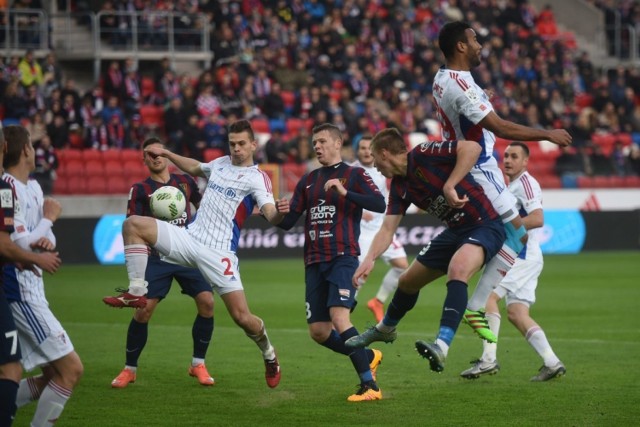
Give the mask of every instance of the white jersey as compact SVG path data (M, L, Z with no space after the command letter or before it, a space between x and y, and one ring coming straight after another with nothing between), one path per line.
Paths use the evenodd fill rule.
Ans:
M369 175L374 183L378 188L381 194L385 197L385 206L388 201L388 192L386 179L374 166L364 166L358 160L351 166L363 168ZM362 220L360 224L361 231L361 235L367 233L376 233L380 228L384 220L385 212L381 213L364 210L362 212L367 212L374 217L369 221Z
M504 222L511 221L517 214L513 209L514 199L508 192L504 191L506 187L503 176L496 159L492 156L495 143L495 135L490 131L485 129L479 124L493 109L488 96L475 82L470 72L466 71L455 71L442 67L435 76L433 86L433 94L437 113L442 129L442 136L444 140L470 140L478 142L482 146L482 151L476 164L471 171L472 176L482 186L485 193Z
M510 182L508 187L512 194L516 197L517 201L516 205L522 218L537 209L542 209L542 193L541 188L537 180L526 171ZM538 261L542 259L542 254L539 243L537 239L535 230L528 230L528 240L526 248L524 252L526 260Z
M449 70L443 67L439 70L434 79L433 88L433 94L437 109L438 116L442 129L442 135L444 140L471 140L476 141L483 147L483 151L477 163L483 163L491 158L495 142L495 135L490 131L483 128L479 124L493 109L488 96L475 82L470 72Z
M25 184L8 173L4 173L2 179L13 187L16 197L14 220L14 231L11 236L12 240L24 248L28 248L29 244L24 242L32 242L42 237L46 237L55 244L56 240L51 229L51 222L43 217L43 208L44 198L42 190L37 181L31 179ZM4 285L8 300L13 301L40 302L46 302L42 274L38 275L29 270L19 271L13 264L6 264L4 268ZM40 268L36 267L40 273Z
M209 163L202 163L201 168L208 179L200 205L193 222L187 226L188 233L197 241L208 248L236 251L242 225L247 217L252 214L255 204L259 208L268 203L275 204L270 178L255 165L250 167L233 166L229 156L225 156L216 159Z

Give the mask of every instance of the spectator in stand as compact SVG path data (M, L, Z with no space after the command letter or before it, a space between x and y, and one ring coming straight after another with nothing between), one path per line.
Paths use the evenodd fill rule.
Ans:
M578 148L579 152L577 154L574 147L568 146L570 147L561 147L561 154L556 158L555 169L556 174L561 177L565 175L584 175L586 171L582 148Z
M139 113L142 100L142 98L140 78L135 67L131 69L127 70L124 80L123 104L125 117L129 117Z
M288 145L284 142L282 131L279 129L275 129L272 133L271 138L266 142L265 147L266 162L274 164L283 164L288 162L288 153L289 149Z
M535 23L537 30L539 35L545 37L556 37L558 34L558 29L556 23L554 14L551 5L547 4L536 18Z
M6 87L4 99L4 120L10 119L17 122L21 119L27 117L28 113L28 105L26 99L20 94L18 81L11 81Z
M123 96L124 90L124 76L120 68L120 63L116 60L112 60L107 71L102 77L105 96L108 97L115 96L118 100Z
M18 67L20 72L20 83L26 88L34 84L40 86L44 82L42 69L39 63L35 59L33 50L28 49L20 62Z
M51 123L47 125L47 133L50 137L52 146L56 149L60 149L65 148L69 145L69 132L67 124L64 116L60 114L56 114L53 118Z
M188 125L187 112L183 105L181 97L175 97L170 100L169 107L165 112L164 121L165 129L164 129L166 136L167 134L168 149L175 152L180 153L180 151L175 151L181 146L183 137L183 129Z
M281 86L278 82L274 82L271 88L271 92L263 99L263 103L261 109L263 113L270 119L285 119L285 108L284 101L281 95Z
M610 156L610 160L611 174L615 174L617 176L625 176L629 174L630 168L625 150L623 143L618 139L614 144L613 150Z
M109 142L107 128L105 124L101 115L97 114L93 116L91 125L86 129L85 134L85 147L95 149L104 150L108 148Z
M60 66L57 61L55 54L53 52L49 52L46 56L44 61L42 65L43 77L43 92L45 96L48 96L54 88L60 88L62 84L63 77L62 70Z
M627 160L629 167L630 174L633 175L640 176L640 146L633 142L630 147Z
M124 114L122 110L119 106L119 100L117 96L111 95L108 99L107 104L101 111L103 122L107 124L111 122L112 116L117 116L121 124L126 120Z
M196 113L189 116L187 126L185 127L181 146L174 152L181 155L186 149L186 156L200 161L204 161L204 151L206 148L205 136L199 124L200 118Z
M196 102L197 110L201 119L209 116L215 112L219 114L221 110L220 103L218 99L214 94L214 88L213 84L207 84L202 91L198 96Z
M54 148L52 147L50 138L45 134L38 142L33 144L35 151L35 169L32 175L42 187L43 193L46 196L52 194L53 188L53 182L56 178L56 171L59 165L58 159Z
M612 159L604 153L601 146L597 144L593 144L591 148L591 152L589 156L590 169L592 174L596 176L608 176L612 175L613 171Z
M30 116L29 121L25 127L29 133L33 145L35 146L39 144L42 139L46 136L47 132L46 124L43 117L42 113L36 112Z
M26 88L26 93L27 113L26 118L31 117L38 112L44 111L45 107L45 102L44 98L38 89L38 87L35 83L30 86Z
M155 86L156 90L155 98L155 103L162 104L169 103L173 99L181 96L181 88L179 80L172 69L166 69L163 75ZM149 103L154 100L146 100L145 102Z
M108 146L101 145L100 148L102 150L106 150L111 148L120 149L124 148L125 142L125 131L124 124L120 120L119 115L112 115L110 121L107 125Z
M134 114L129 121L128 126L126 126L126 132L124 142L125 147L138 150L141 150L143 142L148 138L149 131L143 124L142 126L141 117L139 114Z
M205 123L202 130L205 138L205 144L207 148L219 149L223 151L225 155L229 154L229 150L227 140L227 132L225 118L214 112L212 115L205 119Z

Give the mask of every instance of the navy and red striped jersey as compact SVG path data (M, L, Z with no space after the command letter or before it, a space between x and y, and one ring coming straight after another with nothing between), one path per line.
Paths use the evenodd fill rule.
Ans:
M456 187L458 194L468 196L469 200L461 209L455 209L448 206L442 190L445 183L454 168L457 157L457 141L446 141L444 142L426 142L417 146L408 153L407 176L393 177L391 183L387 213L391 215L404 215L408 207L412 204L443 221L450 228L463 227L498 218L497 213L481 187L469 173Z
M334 257L346 255L357 256L361 253L358 242L360 232L360 223L363 209L379 212L384 212L384 198L371 178L363 168L349 166L342 162L335 165L319 168L302 177L295 189L290 206L290 212L282 223L292 225L306 211L304 255L305 265L331 261ZM333 191L325 192L324 186L327 181L334 178L339 179L347 191L346 198Z
M14 231L15 196L12 186L8 183L1 179L0 180L0 231L11 235ZM3 283L3 275L0 270L0 288ZM0 267L8 260L0 258Z
M132 215L153 216L151 212L149 201L151 194L157 189L163 186L173 186L178 188L185 194L186 200L198 206L202 197L194 180L191 176L183 174L170 174L170 178L166 183L155 181L150 177L141 182L135 183L130 190L127 208L127 217ZM185 226L192 221L191 205L187 203L185 211L182 216L169 222L179 226Z

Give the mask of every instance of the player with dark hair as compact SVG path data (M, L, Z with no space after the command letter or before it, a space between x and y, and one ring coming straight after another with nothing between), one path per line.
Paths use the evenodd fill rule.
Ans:
M544 215L542 205L542 193L539 183L527 170L529 150L526 144L518 141L511 143L505 150L503 163L505 174L509 179L509 189L517 199L517 205L525 227L530 235L525 249L521 253L511 269L491 293L486 303L486 315L490 328L497 337L499 331L501 319L498 303L505 296L509 321L516 327L543 361L543 365L531 381L545 381L566 374L566 368L554 352L543 330L530 315L530 307L535 301L535 291L543 266L543 258L539 243L531 231L544 225ZM473 379L497 373L500 368L497 361L497 343L483 343L484 349L481 357L472 362L473 366L460 374L463 378Z
M22 355L21 362L24 369L29 372L39 367L43 374L25 378L20 381L16 402L17 408L37 400L37 406L31 422L35 426L50 426L58 419L83 374L83 365L66 331L52 312L45 295L44 282L40 271L25 270L19 265L6 264L3 269L5 293L17 327ZM11 238L17 245L26 250L34 248L47 251L55 250L56 238L52 231L53 224L61 214L61 205L57 200L44 196L40 185L29 176L35 169L35 151L28 132L23 126L8 126L3 130L8 148L3 160L4 173L2 179L11 185L16 197L14 228Z
M145 306L135 311L128 328L126 348L126 362L124 368L111 384L115 388L123 388L136 380L138 360L146 344L148 336L148 324L157 306L168 294L174 279L178 282L184 294L191 296L195 301L198 312L192 327L193 347L193 355L188 374L197 378L199 383L205 386L213 385L215 381L208 372L205 363L205 356L213 334L214 324L213 312L214 304L211 286L197 269L183 266L162 261L157 251L150 248L151 253L149 257L145 277L148 284L147 302ZM144 181L133 184L129 194L127 209L127 217L132 215L153 216L149 203L151 194L160 187L169 185L180 189L188 202L182 216L172 221L173 224L184 227L192 221L191 203L197 208L202 197L194 180L189 175L169 173L167 158L158 156L152 156L143 150L151 146L164 148L164 142L153 136L143 142L142 159L150 174ZM115 306L126 305L123 297L116 297L109 305Z
M146 304L147 285L145 275L148 259L148 247L157 250L164 261L191 267L196 266L223 301L234 321L260 349L265 365L265 378L268 386L272 388L278 385L281 377L280 366L263 321L249 310L239 270L237 250L242 225L256 205L270 223L278 224L288 209L280 213L276 207L269 177L254 164L254 154L258 145L249 121L240 119L229 126L228 133L230 155L221 157L207 163L178 155L164 148L151 145L144 149L145 155L165 157L187 174L207 178L207 184L195 219L186 228L147 216L131 215L124 221L123 228L125 259L129 280L128 290L115 297L107 297L104 301L110 305L116 299L127 301L129 306L141 307Z
M505 232L498 215L483 191L469 172L476 162L481 150L475 141L424 142L408 152L402 135L395 128L381 130L373 137L372 150L376 168L391 181L387 212L379 232L375 236L369 251L353 276L353 282L356 286L367 278L373 268L374 260L387 249L403 216L411 204L440 219L447 225L446 229L424 247L409 267L400 277L397 289L382 321L346 342L347 347L360 348L376 341L393 342L397 336L396 327L407 312L413 308L423 287L442 276L447 275L447 293L442 311L439 331L434 344L420 340L415 343L418 352L430 361L431 370L438 372L443 371L446 356L465 311L468 281L490 259L498 252L505 239Z
M516 203L515 199L507 189L503 177L496 160L492 155L496 136L507 139L526 141L548 140L561 146L570 145L572 138L565 129L550 130L527 127L500 118L493 109L488 95L475 82L470 71L481 63L481 45L478 41L475 31L465 22L456 21L445 24L441 29L439 35L439 45L447 63L435 74L433 85L433 97L442 130L442 138L446 140L470 140L477 141L482 149L477 162L471 171L474 178L482 187L505 225L507 238L503 247L498 254L486 267L481 279L469 301L469 309L465 315L465 322L471 325L480 336L490 341L494 341L495 337L489 329L482 309L493 286L501 280L503 272L510 269L526 241L526 231L515 207Z
M9 427L12 423L17 409L16 398L22 376L21 355L17 328L5 292L2 273L0 276L0 426ZM23 267L36 265L41 269L53 274L61 264L57 252L46 251L40 253L24 250L11 240L11 235L14 231L15 197L12 187L0 178L0 265L4 267L5 262L11 261L21 263ZM7 148L3 130L0 126L0 165L2 165L5 152ZM39 241L34 247L44 248Z
M334 124L324 123L312 129L312 143L316 156L322 167L303 176L296 186L291 200L290 211L278 226L289 230L306 211L304 255L306 292L305 297L307 320L310 335L314 341L338 353L349 356L360 379L360 385L356 393L348 397L349 401L380 400L382 394L375 380L376 370L382 358L381 351L366 349L353 350L345 347L345 341L358 334L350 319L350 312L355 305L355 289L350 280L358 265L360 224L363 209L378 212L384 212L384 198L364 169L350 166L342 161L341 154L343 139L341 131ZM289 207L289 201L280 198L277 202L278 209L283 211Z

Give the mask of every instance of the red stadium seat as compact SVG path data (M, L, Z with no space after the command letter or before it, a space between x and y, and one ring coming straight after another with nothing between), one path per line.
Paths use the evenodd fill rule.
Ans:
M270 133L270 129L268 120L267 119L259 118L255 118L251 120L252 127L254 132L257 133Z
M71 161L66 161L62 164L60 166L57 170L57 174L63 176L68 177L79 178L83 177L84 173L85 166L83 161L79 160L69 160Z
M82 158L84 161L97 160L101 160L103 156L102 151L94 149L87 149L82 151Z
M69 144L72 150L73 149L82 150L84 147L84 141L81 134L77 132L70 132L69 135Z
M286 121L286 134L291 137L299 135L300 131L305 127L305 123L304 120L296 118L288 118Z
M85 168L84 176L87 178L99 176L104 178L105 173L104 164L101 160L90 160L85 163Z
M640 176L626 176L624 179L624 186L628 188L640 188Z
M56 151L57 158L60 164L64 164L66 162L73 160L82 160L82 151L75 149L61 149Z
M296 99L295 93L292 91L288 91L284 90L282 91L281 92L281 96L283 100L285 108L285 109L289 109L291 110L294 108Z
M116 161L121 162L122 160L122 150L114 149L108 149L110 150L103 151L101 152L102 160L106 162L111 161Z
M67 194L71 194L75 195L82 194L86 194L86 179L79 177L74 177L67 180Z
M105 174L111 176L124 176L124 165L122 161L114 160L109 160L103 163L104 169Z
M163 108L159 106L149 105L144 105L140 107L140 111L141 121L142 125L154 128L162 127L164 122L164 112Z
M140 150L130 149L124 149L120 151L120 155L123 162L123 163L132 160L136 161L140 163L142 160L142 154Z
M155 94L155 84L153 79L149 77L142 77L141 82L141 94L144 99L146 99L150 96L154 94Z
M86 191L89 194L107 194L108 192L107 182L104 176L93 176L87 180Z
M130 183L124 176L120 175L111 175L107 180L107 186L109 194L128 194L133 183Z
M559 176L553 175L543 175L536 177L542 189L557 189L562 188L562 181Z
M58 175L57 179L53 182L53 194L56 195L61 195L68 194L68 186L67 177Z
M205 162L209 162L219 157L221 157L225 155L224 151L220 149L210 148L209 149L205 149L204 154L204 158Z
M585 176L581 176L577 177L577 182L578 188L593 188L593 180L591 177Z

